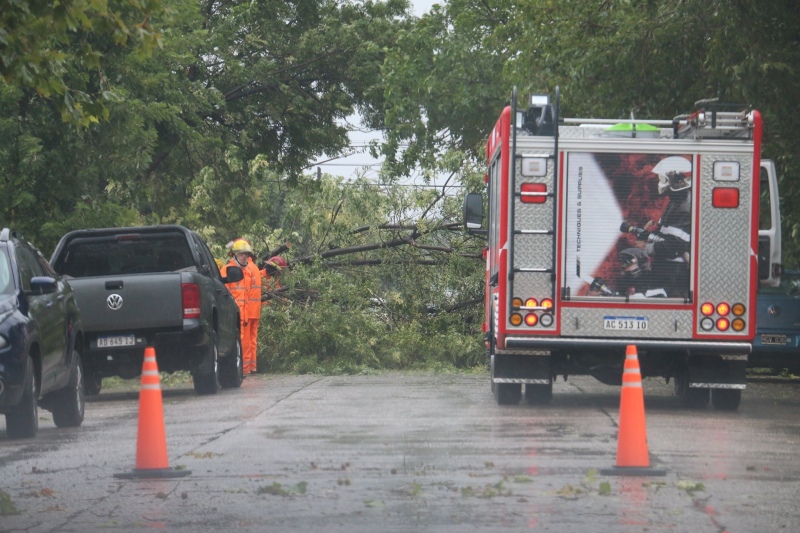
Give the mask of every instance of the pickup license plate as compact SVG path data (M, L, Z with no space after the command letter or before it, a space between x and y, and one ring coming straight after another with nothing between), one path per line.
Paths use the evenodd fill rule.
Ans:
M121 335L119 336L112 336L98 337L97 342L97 348L103 348L133 346L136 344L134 335Z
M790 340L786 335L766 334L760 334L761 345L785 345L789 344Z
M604 330L623 331L643 331L647 330L649 325L647 317L626 317L604 316Z

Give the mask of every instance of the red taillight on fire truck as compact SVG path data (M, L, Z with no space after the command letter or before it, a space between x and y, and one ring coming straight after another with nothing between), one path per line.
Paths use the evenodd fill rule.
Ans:
M716 208L735 208L739 207L739 189L733 188L726 188L718 187L713 189L712 194L712 205Z
M523 183L520 188L521 194L521 199L522 203L545 203L547 199L547 188L546 184L540 183Z
M201 302L199 285L192 283L182 284L182 295L183 317L184 319L193 318L199 318L201 315Z
M530 313L525 316L525 321L526 325L530 326L534 326L538 323L538 319L537 315L533 313Z
M546 298L541 301L541 307L542 307L547 311L549 311L553 309L553 302L550 298Z
M704 331L709 332L715 329L723 332L731 329L736 332L743 332L746 328L746 320L742 318L746 311L746 307L743 303L738 303L731 305L725 302L717 304L706 302L700 306L700 313L705 316L699 321L700 328ZM736 317L732 320L728 317L732 313ZM714 318L715 313L717 318Z
M525 306L528 307L537 307L538 305L538 303L536 299L532 298L528 298L525 302Z

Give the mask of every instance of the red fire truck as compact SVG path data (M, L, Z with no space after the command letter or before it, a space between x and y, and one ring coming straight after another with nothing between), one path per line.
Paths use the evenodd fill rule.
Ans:
M484 332L490 360L492 390L499 404L518 404L524 395L529 405L550 402L556 376L591 375L605 384L620 385L626 346L636 345L643 377L656 376L673 381L677 397L687 406L736 410L746 385L745 370L755 332L756 293L759 284L775 285L780 277L780 226L775 168L771 161L761 159L762 118L758 110L701 100L694 112L666 120L559 119L558 97L532 96L528 109L518 110L515 88L511 106L504 108L486 145L488 214L484 227L484 196L476 192L465 197L464 214L468 232L487 234Z

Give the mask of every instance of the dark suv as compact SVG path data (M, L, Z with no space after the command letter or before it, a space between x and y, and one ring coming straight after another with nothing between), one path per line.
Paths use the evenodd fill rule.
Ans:
M54 423L59 427L81 426L84 416L84 393L83 370L80 354L83 340L79 313L71 287L52 268L36 247L25 241L22 235L5 228L0 233L0 413L5 414L8 438L23 438L34 437L38 430L38 407L52 411Z

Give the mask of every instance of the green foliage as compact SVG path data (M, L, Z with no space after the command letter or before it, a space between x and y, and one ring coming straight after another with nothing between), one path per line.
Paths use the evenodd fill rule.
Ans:
M116 97L110 92L104 76L103 65L109 48L132 49L137 53L147 54L161 44L161 35L150 23L151 19L162 12L161 2L157 0L68 0L55 3L43 1L19 0L0 0L0 72L5 82L14 86L27 87L46 98L52 98L63 120L86 127L108 116L107 102ZM76 68L88 74L96 73L99 84L91 90L76 88L69 81L68 71Z
M394 187L381 192L365 181L346 184L327 176L313 186L301 180L296 189L288 188L282 200L285 207L282 232L276 242L266 243L268 249L285 240L295 240L288 258L293 266L280 282L289 291L276 293L262 309L258 367L280 372L354 374L372 372L379 369L468 368L486 362L480 334L483 262L480 257L481 242L452 231L443 221L455 217L449 199L427 198L428 192ZM422 212L429 213L429 218L412 218ZM395 246L381 247L389 243L402 243Z

